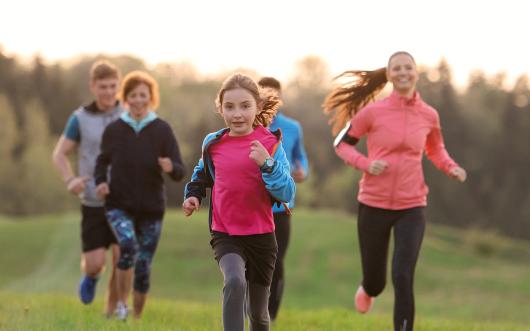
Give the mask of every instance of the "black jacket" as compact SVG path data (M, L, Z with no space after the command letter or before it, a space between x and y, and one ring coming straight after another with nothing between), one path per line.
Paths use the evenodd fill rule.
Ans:
M184 167L181 160L178 144L171 128L165 121L158 118L146 125L140 132L136 133L130 125L119 119L107 126L103 134L101 146L101 152L97 159L95 170L95 179L96 185L107 181L107 170L111 165L110 178L110 194L106 197L105 208L110 209L117 208L129 212L162 219L165 208L165 195L163 181L163 172L158 163L158 157L169 157L173 164L173 171L168 175L176 182L184 177Z

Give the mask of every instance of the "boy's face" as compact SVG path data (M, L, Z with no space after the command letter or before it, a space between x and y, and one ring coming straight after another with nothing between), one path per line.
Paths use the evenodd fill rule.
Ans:
M116 103L116 97L119 87L119 82L118 78L105 78L101 79L95 80L90 83L90 89L96 100L99 109L106 111L114 108Z

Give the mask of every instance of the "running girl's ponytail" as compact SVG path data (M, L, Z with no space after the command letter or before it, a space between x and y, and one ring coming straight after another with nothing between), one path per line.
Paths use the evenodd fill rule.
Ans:
M261 125L266 127L269 126L278 110L281 105L281 101L276 94L272 93L268 90L261 90L256 82L250 77L240 73L236 73L226 79L223 83L217 95L216 104L218 110L221 108L224 95L226 91L238 88L242 88L248 91L254 98L258 107L256 116L252 126L254 127Z
M272 93L269 89L262 89L260 95L260 99L262 103L261 111L259 108L253 124L254 127L261 125L267 127L272 123L273 119L277 112L280 107L281 107L282 103L276 94Z
M333 114L329 122L332 126L332 132L335 136L357 112L368 103L373 100L376 95L382 90L387 82L386 67L371 71L346 71L334 79L343 78L349 78L347 82L331 91L326 98L323 104L323 110L325 114Z

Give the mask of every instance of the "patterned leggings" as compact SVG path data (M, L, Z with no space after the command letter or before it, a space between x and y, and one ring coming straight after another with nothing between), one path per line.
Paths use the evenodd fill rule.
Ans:
M150 284L150 279L151 265L160 237L162 220L158 219L150 219L135 217L129 213L119 209L112 209L107 211L106 216L120 247L120 257L116 268L122 270L127 270L134 266L135 270L134 283L134 289L139 292L144 294L148 292Z

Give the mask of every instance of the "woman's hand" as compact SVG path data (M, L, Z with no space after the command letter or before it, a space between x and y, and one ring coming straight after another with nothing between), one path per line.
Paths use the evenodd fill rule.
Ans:
M106 182L100 183L96 188L96 196L102 200L104 200L106 196L110 193L110 190L108 184Z
M199 200L195 197L189 197L183 202L182 206L185 216L189 216L193 214L194 211L198 211L200 206L200 204Z
M451 177L456 179L461 182L463 182L465 181L467 177L467 173L466 172L463 168L459 167L455 167L450 170L450 175Z
M259 141L255 140L251 143L249 158L250 158L255 161L258 166L259 167L260 167L265 163L265 159L271 156L269 155L268 151L265 148Z
M367 170L368 173L375 176L379 175L384 172L384 170L388 167L388 163L386 161L382 160L375 160L371 162Z
M159 165L165 173L171 173L173 170L173 164L170 158L166 157L159 157L158 159L158 163Z

